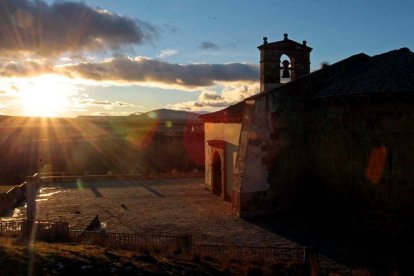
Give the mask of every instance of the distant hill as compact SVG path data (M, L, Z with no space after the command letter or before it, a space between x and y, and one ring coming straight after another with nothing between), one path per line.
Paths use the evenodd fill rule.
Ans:
M191 112L174 110L166 109L159 109L147 112L137 115L138 114L133 114L129 115L130 118L146 120L151 119L157 119L161 121L171 120L172 121L182 120L191 121L199 121L199 114Z
M149 112L127 116L80 116L76 118L47 118L0 116L0 165L0 185L12 185L22 183L27 176L39 171L104 172L108 170L125 173L133 170L139 173L158 172L169 172L173 169L180 171L202 170L204 166L204 134L202 121L198 119L198 114L189 112L162 109Z
M136 111L135 112L130 114L131 115L140 115L144 113L145 112Z
M0 122L5 121L12 122L16 122L27 123L28 121L31 123L35 123L46 120L61 121L75 120L79 119L88 121L101 122L113 121L146 120L144 121L156 119L162 121L170 120L173 121L200 121L199 116L208 112L197 112L199 113L192 112L182 111L167 109L157 109L145 113L139 112L135 112L127 116L94 115L80 115L75 118L50 118L34 117L16 116L0 115Z

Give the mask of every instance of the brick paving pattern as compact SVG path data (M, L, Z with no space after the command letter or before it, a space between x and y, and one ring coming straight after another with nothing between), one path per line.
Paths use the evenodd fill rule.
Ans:
M37 199L37 220L59 220L68 221L72 227L84 229L95 216L99 214L99 219L108 232L139 233L175 235L192 234L194 241L201 243L246 246L295 247L300 247L301 245L253 224L232 215L231 210L231 203L226 202L204 189L204 178L188 178L184 179L153 179L149 180L111 181L64 183L57 183L50 187L45 187L41 189ZM344 266L324 256L320 256L320 265L335 270L348 270ZM26 214L25 207L15 209L13 217L1 219L8 220L24 219Z
M205 190L202 178L194 178L190 179L168 179L146 180L86 182L56 184L52 187L42 188L37 198L37 219L42 220L60 220L68 221L71 226L78 227L85 226L98 214L100 220L109 232L138 233L146 233L172 235L193 234L193 240L213 244L286 247L296 247L300 245L271 232L235 217L231 213L231 204ZM17 216L23 218L26 212L22 207Z

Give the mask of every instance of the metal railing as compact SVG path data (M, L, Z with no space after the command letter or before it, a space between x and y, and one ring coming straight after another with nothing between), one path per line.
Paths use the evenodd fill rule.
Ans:
M181 237L176 236L156 235L122 233L104 232L85 231L75 230L69 230L70 240L82 244L93 244L111 248L142 251L149 250L149 251L166 250L171 251L177 249L177 243Z
M214 245L202 244L199 245L193 245L193 254L196 254L200 256L207 256L214 257L218 259L226 259L233 258L245 260L258 260L262 261L265 260L270 261L276 263L305 263L305 255L306 248L302 247L287 248L275 247L261 247L239 246Z
M21 221L0 221L0 233L5 234L17 234L21 233L23 223L25 222Z
M70 229L67 223L67 231L60 230L60 234L67 233L63 241L69 241L81 244L91 244L101 246L108 248L138 251L165 252L179 252L184 255L204 257L208 256L219 260L230 259L247 260L252 261L256 260L267 261L274 263L289 263L302 264L306 262L306 248L302 247L287 248L275 247L232 246L226 245L220 245L202 244L198 241L193 242L191 235L183 236L142 234L136 233L120 233L97 231L85 231L76 229ZM17 235L22 233L25 221L0 221L0 234L12 234ZM58 225L62 225L62 221L36 221L38 231L44 232L46 239L52 236L59 237L63 237L52 233L54 228Z

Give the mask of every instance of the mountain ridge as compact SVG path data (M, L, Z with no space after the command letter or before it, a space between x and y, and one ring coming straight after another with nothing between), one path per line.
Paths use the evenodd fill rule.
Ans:
M158 109L146 112L138 115L136 114L130 114L128 117L146 120L149 119L156 119L164 121L165 120L200 120L199 118L199 114L197 113L185 111L176 110L161 108L163 109Z

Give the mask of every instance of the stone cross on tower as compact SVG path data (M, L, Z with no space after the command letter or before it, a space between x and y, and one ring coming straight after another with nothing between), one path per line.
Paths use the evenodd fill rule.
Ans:
M291 81L310 73L310 53L313 49L306 45L306 40L301 44L292 40L288 39L288 34L284 33L284 39L280 41L268 43L267 37L263 37L263 44L257 48L260 50L260 91L262 92L282 85L280 73L282 68L283 69L287 70L289 66ZM282 61L284 65L281 65L281 61L280 59L282 55L288 56L290 60L290 63L286 63L286 61Z

